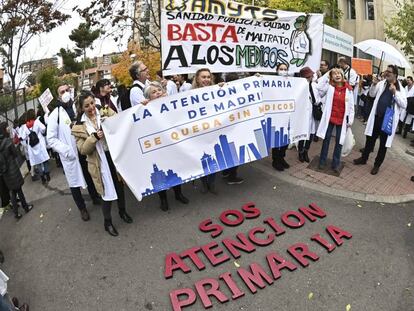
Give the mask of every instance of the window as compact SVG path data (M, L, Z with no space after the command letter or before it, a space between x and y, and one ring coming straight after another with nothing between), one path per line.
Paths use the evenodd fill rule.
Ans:
M373 20L375 19L374 8L374 0L365 0L365 19L368 20Z
M347 18L350 19L354 19L356 18L355 11L355 0L347 0Z

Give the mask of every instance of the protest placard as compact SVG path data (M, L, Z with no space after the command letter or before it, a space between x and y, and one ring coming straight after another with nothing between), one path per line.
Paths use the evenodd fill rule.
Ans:
M53 96L49 88L47 88L38 99L38 100L42 107L45 113L49 113L49 110L47 106L48 106L53 99Z
M308 126L310 110L308 84L306 80L301 78L270 76L244 78L227 84L222 87L216 85L157 99L144 106L140 105L127 110L103 122L103 127L110 151L116 167L137 198L151 194L223 170L267 157L269 148L282 146L308 137Z
M277 65L281 63L288 65L291 73L297 72L303 67L308 66L315 70L319 68L322 48L323 18L322 14L310 14L272 10L275 14L271 17L264 17L264 13L270 13L265 9L259 8L260 14L244 14L236 17L223 5L220 10L206 5L202 6L200 1L190 7L187 1L185 8L193 11L178 11L176 7L166 5L161 14L162 67L164 75L193 73L198 69L207 67L213 72L244 72L248 71L261 72L275 72Z

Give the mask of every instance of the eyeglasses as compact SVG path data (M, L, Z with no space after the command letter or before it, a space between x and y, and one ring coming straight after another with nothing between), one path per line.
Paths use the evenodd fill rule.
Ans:
M149 70L147 66L145 69L139 71L141 74L141 72L145 72Z

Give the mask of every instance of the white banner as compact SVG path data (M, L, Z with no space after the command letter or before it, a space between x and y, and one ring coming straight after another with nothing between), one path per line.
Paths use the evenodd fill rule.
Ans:
M323 42L323 49L331 51L344 55L351 57L353 56L353 37L341 31L327 25L324 25Z
M267 156L269 148L282 146L308 137L309 119L311 108L307 80L300 78L269 76L247 78L226 84L222 87L216 86L207 87L157 99L144 106L135 106L103 122L103 128L113 160L119 172L139 200L144 196L226 169L263 158Z
M48 106L53 99L53 96L49 88L47 88L38 99L38 100L42 107L44 112L46 113L50 113L49 112Z
M319 69L322 49L323 15L319 14L309 14L271 10L276 13L272 18L268 17L262 20L254 19L256 15L252 16L244 14L238 17L220 15L216 13L229 14L229 10L216 10L212 7L203 9L203 13L173 10L167 5L161 12L161 32L163 75L194 73L198 69L207 67L213 72L244 72L248 71L261 72L274 72L278 64L283 63L289 66L289 72L294 73L307 65L314 70ZM261 7L259 17L268 12ZM194 6L189 8L196 10Z

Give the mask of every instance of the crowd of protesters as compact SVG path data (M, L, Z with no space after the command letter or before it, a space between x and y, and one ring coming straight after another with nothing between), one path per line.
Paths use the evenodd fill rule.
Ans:
M28 203L22 189L24 181L17 161L19 148L24 157L33 182L41 181L44 186L51 181L49 162L51 158L55 159L57 167L62 167L75 204L78 208L82 221L89 221L90 217L81 190L86 188L94 205L100 205L103 213L104 230L113 237L119 234L112 220L111 210L112 202L117 202L119 218L129 225L133 220L127 212L124 184L113 163L101 125L104 120L122 111L138 105L150 105L153 100L178 93L233 81L241 78L238 74L230 73L223 76L211 73L207 68L199 69L191 81L187 75L163 76L161 72L157 72L157 81L150 81L149 69L143 62L137 61L130 67L129 72L133 82L130 87L120 86L115 90L108 79L99 80L91 91L83 91L75 98L74 89L66 84L59 86L57 93L56 107L46 114L41 110L36 114L34 109L29 110L14 122L13 129L6 122L0 123L0 191L2 207L11 208L17 221L21 218L20 207L27 213L34 207ZM398 81L398 67L391 65L380 75L358 76L344 57L340 57L336 66L330 67L329 61L323 60L317 73L308 67L302 68L297 76L305 78L309 85L309 102L312 112L309 117L309 138L298 142L297 146L299 162L310 162L308 152L313 141L323 140L319 160L319 170L326 170L330 138L335 135L335 145L330 169L339 174L341 169L341 153L347 129L351 127L356 116L366 125L366 141L360 157L354 160L354 165L364 165L373 151L376 140L381 140L371 175L377 174L384 160L387 149L391 146L395 133L405 138L414 130L414 97L413 78L409 77L403 82ZM288 145L271 149L273 169L282 171L290 167L285 158ZM200 179L202 193L217 194L216 182L217 174L211 174ZM241 184L244 180L237 175L237 166L221 172L228 185ZM393 108L392 131L390 135L381 130L389 108ZM183 194L181 184L173 187L176 200L187 205L190 200ZM166 212L169 208L166 190L158 193L161 209ZM282 63L277 66L276 76L289 77L289 65ZM1 296L0 306L9 297ZM28 306L24 303L19 310L28 310ZM18 308L19 304L16 299L10 302Z

